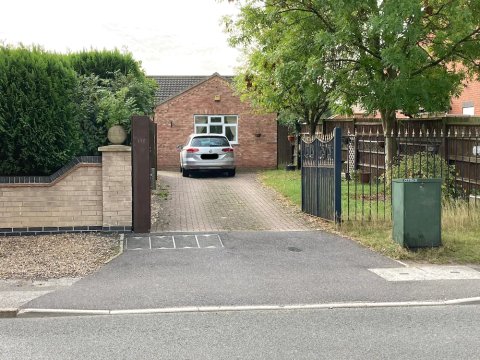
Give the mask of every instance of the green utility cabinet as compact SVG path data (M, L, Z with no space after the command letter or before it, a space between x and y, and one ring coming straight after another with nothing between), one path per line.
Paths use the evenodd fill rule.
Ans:
M441 245L441 179L393 179L392 184L393 240L405 247L411 248L428 247L436 247Z

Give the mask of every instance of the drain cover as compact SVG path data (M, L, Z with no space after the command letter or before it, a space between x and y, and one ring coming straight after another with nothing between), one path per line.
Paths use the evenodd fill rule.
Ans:
M301 252L302 250L302 249L295 247L288 247L287 249L292 252Z

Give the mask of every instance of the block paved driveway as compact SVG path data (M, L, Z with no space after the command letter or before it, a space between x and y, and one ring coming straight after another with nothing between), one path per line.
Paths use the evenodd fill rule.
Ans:
M165 188L168 193L167 198L157 197L152 213L157 213L152 220L152 232L209 232L259 230L292 231L306 231L310 229L297 208L285 205L275 192L262 186L258 180L256 173L238 173L234 178L212 175L200 175L195 177L185 178L178 172L159 171L157 191Z

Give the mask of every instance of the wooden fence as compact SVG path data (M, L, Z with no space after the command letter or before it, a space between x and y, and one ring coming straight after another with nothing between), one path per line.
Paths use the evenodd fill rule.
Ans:
M395 132L388 135L396 137L397 147L396 157L398 159L405 155L412 155L416 153L437 154L447 161L449 165L455 166L456 174L456 182L468 193L480 193L480 118L458 118L442 117L444 118L404 119L398 120ZM344 173L352 172L369 174L373 180L385 172L385 136L379 119L326 119L317 129L317 135L331 134L336 126L342 128L344 139L342 150L342 157L344 164ZM302 132L306 132L308 128L305 127ZM350 170L347 172L347 163Z

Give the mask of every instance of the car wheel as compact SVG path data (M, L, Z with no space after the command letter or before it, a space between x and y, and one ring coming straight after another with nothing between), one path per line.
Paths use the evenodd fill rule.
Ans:
M185 177L189 177L190 173L189 171L183 168L182 171L182 176Z
M179 170L182 174L183 170L183 169L180 165Z
M234 177L235 175L235 169L231 169L233 170L228 170L227 173L229 177Z

